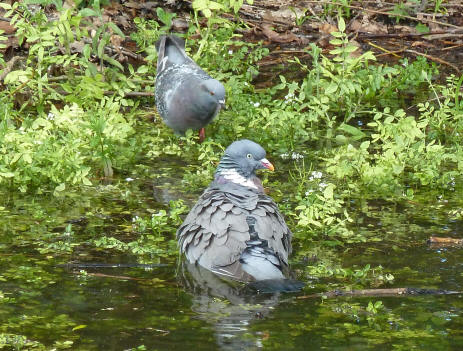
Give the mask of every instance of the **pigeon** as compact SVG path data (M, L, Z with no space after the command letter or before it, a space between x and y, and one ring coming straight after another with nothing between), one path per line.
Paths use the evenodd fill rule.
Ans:
M266 159L266 152L260 145L247 139L232 142L225 151L215 172L214 180L202 194L177 231L177 237L180 251L185 254L186 258L190 264L196 264L222 277L243 282L268 282L279 291L291 291L298 290L304 286L301 282L286 278L289 272L288 257L291 252L291 242L292 234L273 199L265 194L261 180L254 173L260 169L274 170L274 166ZM260 289L272 291L272 287L259 284Z
M178 134L184 134L187 129L200 130L200 139L204 140L205 135L204 127L211 122L225 104L225 89L222 83L211 77L194 62L185 52L185 41L174 35L162 35L155 45L158 53L157 70L155 89L156 106L165 123Z

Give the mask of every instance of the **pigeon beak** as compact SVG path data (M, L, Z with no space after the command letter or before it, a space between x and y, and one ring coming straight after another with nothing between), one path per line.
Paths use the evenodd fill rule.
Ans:
M218 100L218 102L222 110L225 106L225 99L221 99L223 100Z
M260 161L264 168L271 170L269 171L274 171L274 167L272 163L271 163L265 158L263 159L260 160Z

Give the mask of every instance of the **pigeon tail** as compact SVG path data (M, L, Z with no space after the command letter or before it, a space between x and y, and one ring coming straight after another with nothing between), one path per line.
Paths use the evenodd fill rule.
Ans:
M250 240L246 241L247 246L240 258L243 270L255 278L255 280L284 279L285 277L282 271L283 269L283 264L280 259L275 253L274 250L269 247L267 240L261 239L255 229L256 219L252 216L247 216L246 221L249 227Z
M183 39L173 35L162 35L158 41L154 44L158 53L157 70L160 71L164 69L167 61L172 64L180 65L192 60L185 54L185 42Z

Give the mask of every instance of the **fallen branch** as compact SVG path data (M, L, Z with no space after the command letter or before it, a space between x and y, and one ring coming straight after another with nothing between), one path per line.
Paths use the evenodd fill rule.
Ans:
M459 294L463 293L462 291L455 291L436 289L407 288L406 288L392 288L388 289L370 289L356 290L346 291L336 290L327 292L301 296L295 297L298 299L305 299L323 297L323 298L346 297L372 296L376 297L380 297L412 295L448 295Z
M452 24L423 18L419 19L416 17L399 14L390 13L386 11L374 10L363 7L351 5L341 4L336 2L326 1L315 1L306 1L306 3L323 4L334 5L346 7L351 9L355 9L371 13L389 16L396 17L404 18L419 22L433 23L436 24L447 27L454 28L459 30L463 30L463 28Z
M126 276L111 275L100 273L88 273L87 271L86 275L89 276L99 277L108 278L112 278L124 280L147 281L146 280L148 279L144 279ZM72 272L75 274L80 274L80 272Z
M414 50L407 49L403 51L424 57L426 58L433 61L446 65L452 68L458 73L460 73L460 71L458 67L444 60L437 57L422 53L419 52Z
M463 33L450 33L447 31L440 31L424 33L387 33L375 34L367 33L359 31L357 36L362 39L368 39L391 38L405 38L409 37L413 38L418 37L423 37L435 35L442 35L446 36L455 37L453 36L459 37L463 36ZM458 30L454 32L458 32ZM427 39L429 38L424 38Z
M68 269L73 269L80 268L78 269L99 268L152 268L167 267L167 264L150 264L128 263L69 263L65 264L60 264L56 266L58 267Z
M463 239L452 238L448 237L433 237L433 236L429 238L427 242L431 244L450 244L463 245Z
M135 91L131 92L126 92L124 93L124 97L153 97L155 96L154 92L140 92ZM116 94L116 92L112 91L106 91L105 90L104 95L108 96Z

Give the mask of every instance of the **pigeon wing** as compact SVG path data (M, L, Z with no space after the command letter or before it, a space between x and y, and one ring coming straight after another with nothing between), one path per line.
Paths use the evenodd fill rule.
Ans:
M187 216L184 222L177 232L180 250L184 253L190 263L198 263L202 266L213 271L220 271L220 274L226 274L227 267L238 261L242 253L246 247L246 241L250 240L249 233L249 227L246 221L246 215L245 210L230 202L225 193L215 189L207 189L201 196L198 201ZM236 270L235 265L232 269Z

